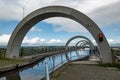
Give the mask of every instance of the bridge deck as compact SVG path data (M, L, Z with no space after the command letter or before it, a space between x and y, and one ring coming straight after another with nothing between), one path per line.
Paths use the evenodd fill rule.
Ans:
M59 77L58 75L56 80L120 80L120 71L118 70L112 70L109 68L102 67L93 65L83 64L79 63L81 64L76 63L78 64L74 63L70 63L66 69L62 72L61 73L60 75L59 73Z

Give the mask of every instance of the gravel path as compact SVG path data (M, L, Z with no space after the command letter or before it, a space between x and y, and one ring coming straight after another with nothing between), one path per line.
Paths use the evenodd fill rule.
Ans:
M114 70L108 69L104 67L95 66L95 65L80 64L70 63L66 70L61 73L57 78L56 80L120 80L120 70Z

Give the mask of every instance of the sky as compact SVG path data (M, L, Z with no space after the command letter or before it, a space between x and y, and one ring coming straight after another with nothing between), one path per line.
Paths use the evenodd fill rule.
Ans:
M0 46L7 45L7 44L12 33L17 25L22 19L33 11L43 7L57 5L70 7L75 9L83 13L89 17L98 25L105 35L110 45L111 44L120 43L120 36L119 38L120 32L120 0L0 0L0 42ZM68 41L67 40L74 36L81 35L89 38L94 44L95 42L95 41L91 34L80 24L70 19L61 17L51 17L53 18L49 18L42 21L33 26L29 32L26 35L22 43L22 45L28 46L33 45L66 45L64 44ZM75 41L73 41L72 40L71 45L75 43Z

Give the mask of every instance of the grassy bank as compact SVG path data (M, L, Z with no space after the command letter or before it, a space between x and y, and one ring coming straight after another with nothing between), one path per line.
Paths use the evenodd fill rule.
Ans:
M4 58L0 58L0 67L7 66L15 64L23 63L27 61L25 60L20 60L14 59Z
M105 64L98 64L98 66L107 67L114 67L120 69L120 64L112 63L113 64L107 63Z

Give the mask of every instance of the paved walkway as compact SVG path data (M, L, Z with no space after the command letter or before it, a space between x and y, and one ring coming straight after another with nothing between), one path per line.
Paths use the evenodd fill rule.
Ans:
M64 69L66 70L62 72L56 79L57 80L120 80L120 70L112 70L109 68L110 69L107 68L93 65L83 64L80 63L79 65L77 62L77 64L73 62L74 63L70 63L67 68L68 69Z

